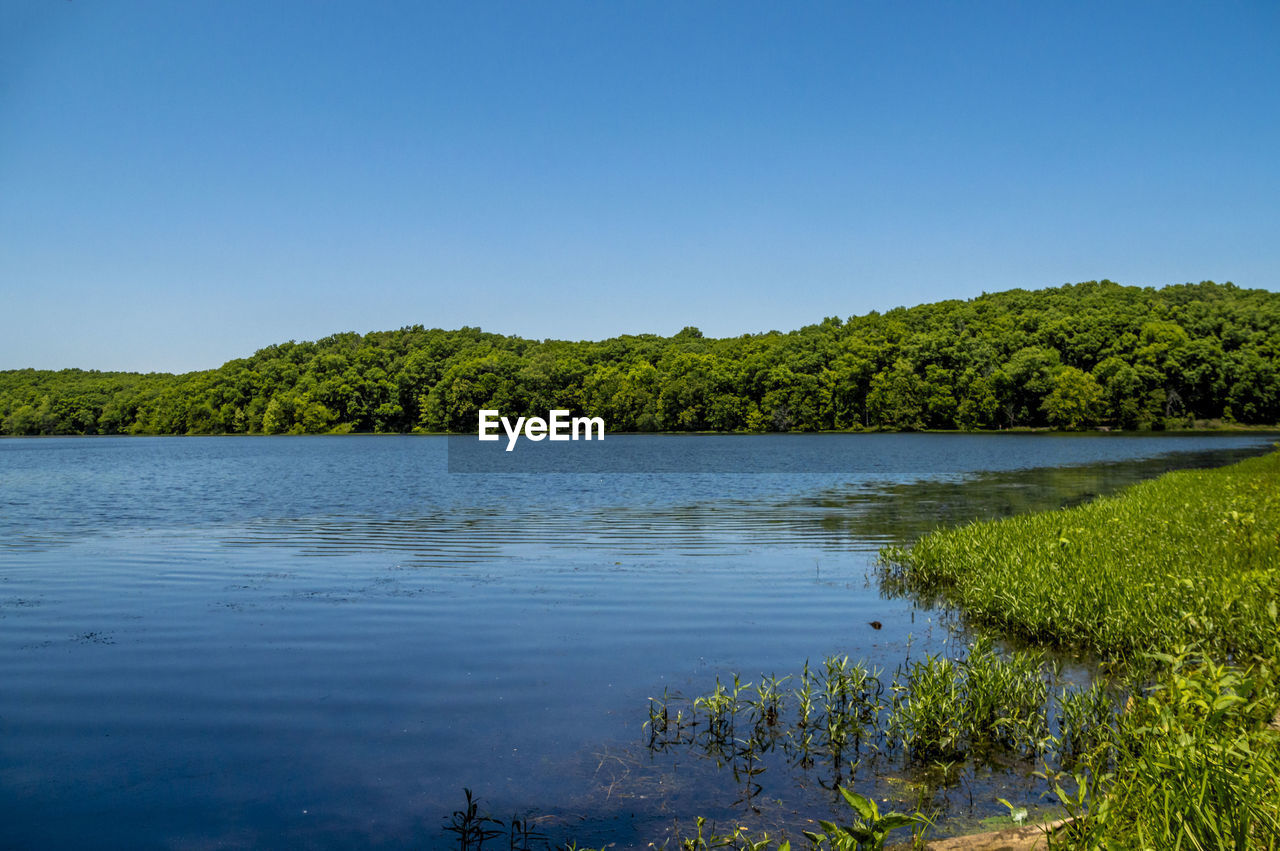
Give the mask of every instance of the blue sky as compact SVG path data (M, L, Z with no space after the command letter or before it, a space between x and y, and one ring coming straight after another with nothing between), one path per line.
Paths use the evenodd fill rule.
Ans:
M1210 279L1275 290L1280 278L1280 3L1086 3L408 2L136 2L4 0L0 8L0 366L178 371L213 367L274 342L419 324L449 328L468 325L535 338L601 338L622 333L671 333L690 323L715 336L779 329L900 305L1101 278L1145 286Z

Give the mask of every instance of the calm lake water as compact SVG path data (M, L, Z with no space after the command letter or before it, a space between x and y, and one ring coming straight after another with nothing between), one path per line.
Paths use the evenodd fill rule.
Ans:
M812 778L780 770L763 775L760 814L741 804L733 777L694 753L650 753L645 747L646 699L667 689L693 696L734 671L788 674L835 651L892 670L907 656L954 642L952 615L879 593L874 568L876 550L940 525L1078 502L1174 468L1219 465L1270 448L1274 436L781 435L749 437L615 436L615 445L657 460L712 451L745 459L830 458L830 467L802 465L809 472L489 475L449 473L445 438L412 437L8 439L0 449L0 846L21 848L440 847L457 843L443 828L469 786L494 817L527 816L552 840L640 846L703 813L729 823L781 824L824 814L831 794ZM961 788L949 800L959 815L999 812L990 795L974 804ZM990 785L1028 783L1025 770L983 775Z

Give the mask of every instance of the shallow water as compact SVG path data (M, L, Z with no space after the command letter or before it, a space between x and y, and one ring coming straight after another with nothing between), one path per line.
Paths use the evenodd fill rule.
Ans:
M1172 468L1217 465L1268 449L1273 438L1257 436L783 435L752 437L615 436L608 442L652 463L714 451L733 470L766 456L780 472L450 474L446 439L426 437L12 439L0 441L0 842L13 847L434 847L454 842L442 828L469 786L493 816L529 815L550 839L638 846L698 814L770 825L792 824L831 798L815 776L774 767L753 806L740 803L739 784L713 761L685 752L650 753L643 745L647 698L666 689L692 696L733 671L787 674L834 651L892 670L907 656L954 642L949 614L881 595L874 578L875 551L941 524L1073 503ZM988 790L1031 783L1016 765L1009 771L981 770L949 793L957 815L999 812ZM986 801L968 804L976 781Z

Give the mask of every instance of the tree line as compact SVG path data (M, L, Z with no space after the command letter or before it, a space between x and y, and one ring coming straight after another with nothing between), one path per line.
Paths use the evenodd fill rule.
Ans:
M543 414L552 407L604 418L612 431L759 431L979 429L1022 427L1158 429L1217 419L1248 424L1280 424L1280 294L1210 282L1153 288L1127 287L1105 280L1036 291L1016 290L824 321L785 334L777 331L714 339L689 326L673 336L630 335L599 341L533 340L465 328L449 331L415 326L369 334L341 333L313 342L281 342L215 369L178 375L23 369L0 372L0 434L172 434L475 431L479 408L492 408L510 416Z

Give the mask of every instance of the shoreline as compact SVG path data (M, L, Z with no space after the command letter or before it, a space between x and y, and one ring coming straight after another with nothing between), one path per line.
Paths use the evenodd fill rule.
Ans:
M605 436L659 436L736 437L787 436L906 435L1032 435L1090 437L1110 436L1119 437L1240 435L1280 435L1280 425L1234 424L1209 427L1124 430L1101 427L1085 430L1056 429L1048 427L1020 427L999 429L893 429L876 427L860 429L797 431L606 431ZM0 439L66 438L227 437L235 438L254 437L453 437L475 436L474 432L409 431L393 432L332 430L324 432L271 433L259 432L225 432L195 433L187 432L99 433L91 434L67 433L15 435L0 433Z

